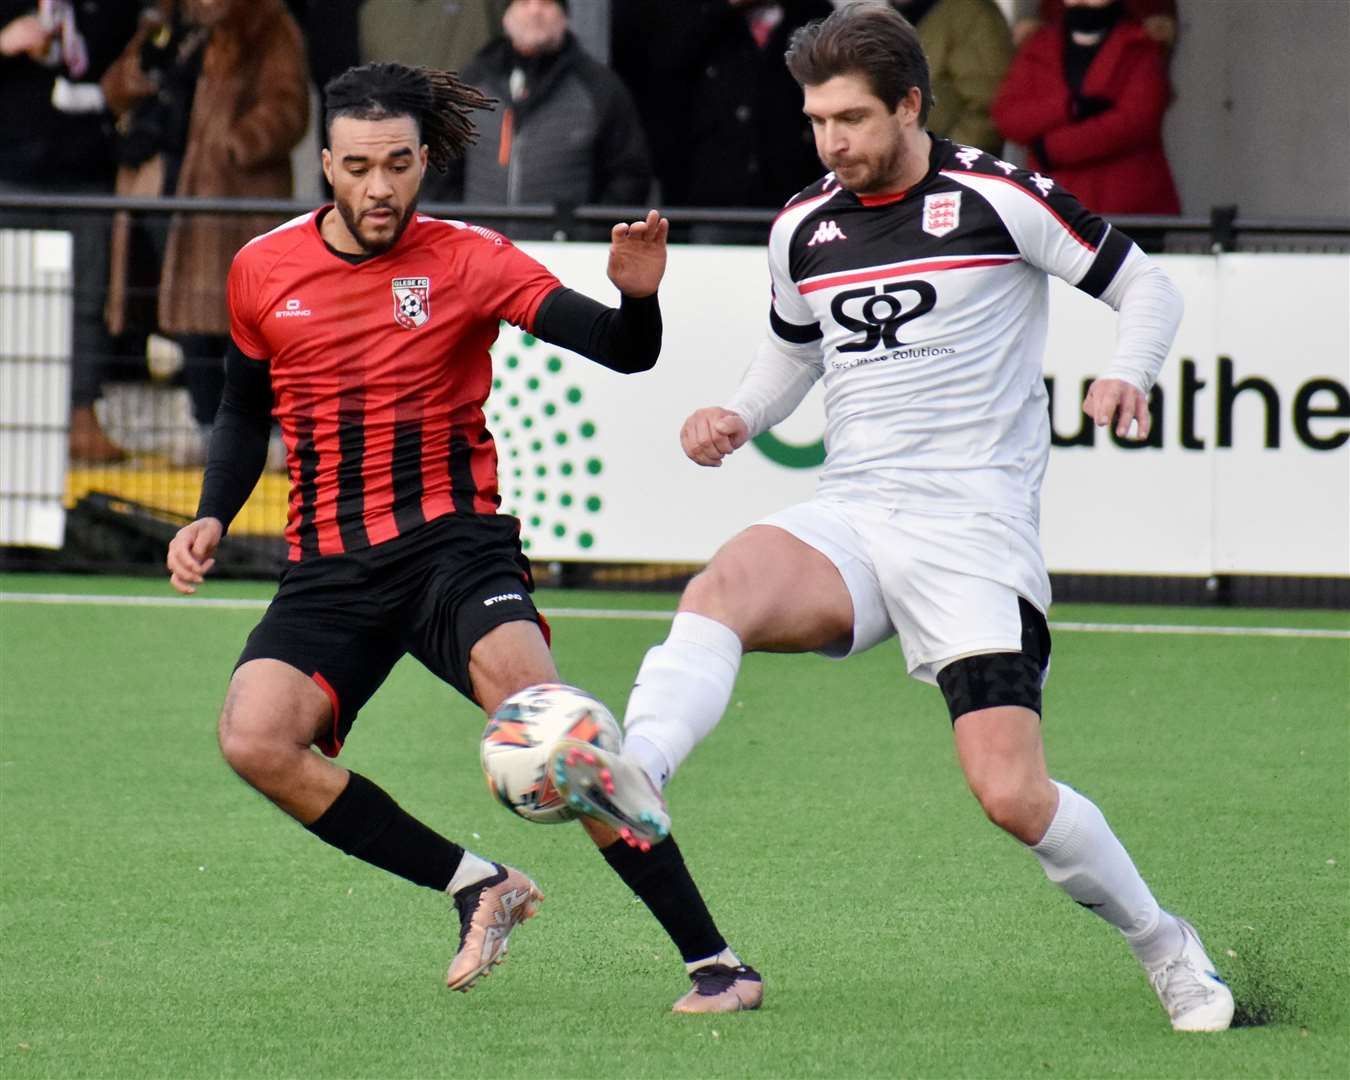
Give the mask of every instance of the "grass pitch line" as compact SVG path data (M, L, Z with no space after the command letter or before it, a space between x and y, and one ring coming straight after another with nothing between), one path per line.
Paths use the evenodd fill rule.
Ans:
M1239 626L1116 623L1053 621L1048 625L1055 632L1294 638L1350 640L1350 630L1267 626L1243 627ZM0 590L0 603L168 608L208 608L234 610L264 610L268 604L267 600L242 598L192 598L188 597L12 592ZM675 613L670 610L657 610L551 607L540 609L548 619L562 618L669 621Z

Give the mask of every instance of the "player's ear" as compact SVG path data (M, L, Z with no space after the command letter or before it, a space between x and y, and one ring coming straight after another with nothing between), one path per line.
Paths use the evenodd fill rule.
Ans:
M896 113L903 125L917 124L922 108L922 91L917 87L911 87L898 103Z
M424 178L427 170L429 158L429 152L427 144L422 144L419 150L419 157L421 169L421 174Z
M324 176L330 185L333 183L333 161L331 151L327 148L321 149L321 163Z

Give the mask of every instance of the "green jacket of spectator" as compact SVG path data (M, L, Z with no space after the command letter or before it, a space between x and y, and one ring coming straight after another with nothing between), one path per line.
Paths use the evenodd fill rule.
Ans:
M999 156L1004 141L990 118L990 106L1012 59L1013 49L1008 22L992 0L938 0L919 19L916 29L929 61L935 105L926 126L936 134L962 144L974 146Z

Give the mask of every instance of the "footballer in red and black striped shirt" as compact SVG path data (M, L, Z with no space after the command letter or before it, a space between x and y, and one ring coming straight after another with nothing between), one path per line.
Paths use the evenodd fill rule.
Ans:
M192 594L211 568L219 540L262 474L273 417L280 423L292 485L286 529L291 558L271 605L246 642L231 681L218 732L224 756L238 774L330 845L420 885L451 893L459 914L459 946L446 977L451 989L466 990L505 955L510 930L533 911L540 895L527 875L466 851L407 814L379 786L309 751L336 756L359 710L406 653L489 712L526 686L559 682L514 517L497 513L497 455L482 412L491 386L490 350L502 319L624 374L648 370L659 354L662 327L656 291L665 269L668 223L656 212L613 229L608 274L623 296L616 310L573 291L494 231L419 215L417 198L428 163L441 167L473 137L472 112L491 103L449 73L379 63L347 71L325 87L327 145L322 156L336 201L257 238L236 255L228 281L232 344L226 358L226 388L210 442L198 514L171 542L167 564L175 589ZM620 828L585 823L607 860L656 915L688 964L724 964L730 955L671 839L630 849ZM656 791L652 821L665 813Z

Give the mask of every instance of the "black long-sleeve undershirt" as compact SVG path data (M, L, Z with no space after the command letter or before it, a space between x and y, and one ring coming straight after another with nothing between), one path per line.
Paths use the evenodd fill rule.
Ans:
M642 298L623 297L619 308L610 308L575 290L561 287L546 295L535 316L534 336L587 357L614 371L630 374L646 371L654 367L661 348L663 326L658 298L655 294Z
M273 401L268 360L248 357L231 340L225 358L225 386L209 442L197 517L215 517L228 529L258 482L266 463ZM663 325L657 295L641 298L623 297L619 308L611 308L567 287L558 287L545 297L535 315L533 332L536 337L578 353L616 372L631 374L649 370L655 365L661 346Z

